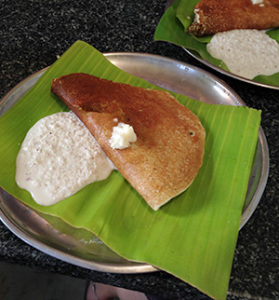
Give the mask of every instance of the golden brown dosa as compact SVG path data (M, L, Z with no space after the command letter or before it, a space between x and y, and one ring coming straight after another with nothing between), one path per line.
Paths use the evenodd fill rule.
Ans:
M75 113L86 126L118 170L128 182L132 185L151 207L155 210L177 195L186 190L195 178L202 164L204 151L205 132L198 118L187 108L181 104L170 94L164 91L147 89L114 82L81 73L75 73L54 79L51 90L56 95ZM127 148L123 149L112 149L109 142L113 128L119 121L132 126L137 136L137 141Z
M200 36L210 35L221 32L237 29L254 29L263 30L279 26L279 0L264 0L263 3L253 4L251 0L201 0L195 7L194 11L197 16L191 25L188 29L188 32L194 33L195 35Z

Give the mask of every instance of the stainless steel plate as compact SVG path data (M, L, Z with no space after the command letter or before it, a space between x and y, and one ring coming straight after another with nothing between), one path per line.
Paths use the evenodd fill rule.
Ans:
M62 260L86 268L105 272L126 273L140 273L156 271L154 267L150 265L131 262L123 259L109 249L91 233L82 229L73 228L57 218L38 214L30 209L1 189L0 194L0 220L16 235L27 243L41 251ZM105 55L110 61L121 69L157 85L178 93L187 95L200 101L215 104L239 106L245 105L235 92L219 79L202 70L181 62L153 55L129 53L110 53ZM258 143L245 204L242 215L240 229L248 221L259 202L266 184L269 167L269 158L267 142L262 129L260 129ZM45 70L42 70L23 81L5 96L0 105L0 116L8 110L33 86Z
M193 57L202 63L215 70L223 74L235 79L255 85L272 89L279 90L279 86L271 85L263 83L258 82L253 80L248 79L230 72L228 71L226 71L221 68L216 66L204 59L200 57L200 55L194 51L192 51L188 49L183 47L184 50Z
M201 57L196 51L188 49L184 47L182 47L187 53L200 62L217 71L232 78L255 85L272 89L279 90L279 86L276 86L262 83L251 80L235 74L225 70L209 62ZM167 0L166 3L165 8L166 10L170 7L169 6L173 4L174 0Z

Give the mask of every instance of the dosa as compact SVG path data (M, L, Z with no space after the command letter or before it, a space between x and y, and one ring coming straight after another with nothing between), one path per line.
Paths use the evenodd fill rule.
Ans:
M263 0L261 3L253 4L252 0L202 0L195 6L194 11L196 16L193 22L188 29L188 32L195 34L197 36L202 36L211 35L220 32L228 31L236 29L252 29L263 30L278 27L279 25L279 0Z
M161 206L187 189L196 176L202 164L204 152L205 132L198 118L187 108L178 102L170 93L160 90L146 89L102 79L83 73L74 73L53 80L51 91L61 99L77 116L84 124L95 138L105 153L122 175L144 199L153 210L157 210ZM110 145L109 141L112 135L113 127L117 125L116 120L132 126L137 136L137 140L130 147L123 149L113 149Z

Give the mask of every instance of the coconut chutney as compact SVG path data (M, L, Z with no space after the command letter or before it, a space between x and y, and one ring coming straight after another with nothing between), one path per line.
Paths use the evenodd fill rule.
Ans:
M16 160L16 182L20 187L29 191L36 202L41 205L52 205L74 194L88 184L100 180L106 179L114 168L113 164L109 160L88 130L72 112L61 112L43 118L36 123L28 132L22 144Z
M234 30L230 31L215 34L207 45L207 50L210 54L212 56L223 61L231 72L235 74L246 78L251 79L259 75L270 75L279 72L279 44L273 39L268 36L264 31L252 30Z

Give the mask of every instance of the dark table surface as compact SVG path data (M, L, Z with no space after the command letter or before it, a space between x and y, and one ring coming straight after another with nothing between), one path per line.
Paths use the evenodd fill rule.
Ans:
M0 80L0 94L1 98L19 82L35 72L51 64L77 40L82 40L92 45L102 52L139 52L156 54L182 61L202 68L218 76L234 89L248 106L262 110L262 126L269 144L270 158L270 173L264 194L256 210L246 225L241 229L235 253L228 294L228 299L279 299L279 186L279 157L278 153L279 143L278 135L279 121L279 91L256 86L233 79L208 68L191 57L179 47L166 43L153 41L153 35L157 24L165 9L165 0L152 0L129 1L125 0L79 0L75 1L55 0L30 0L24 1L0 0L0 59L1 63ZM19 239L0 222L0 260L19 264L42 270L83 278L145 292L169 299L208 299L204 295L185 283L164 272L137 274L116 274L91 271L59 260L37 250Z

